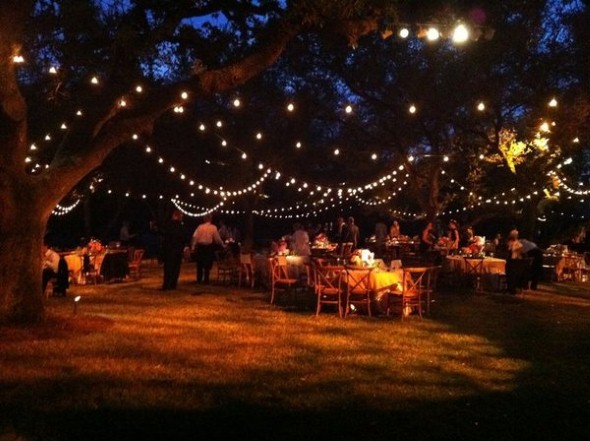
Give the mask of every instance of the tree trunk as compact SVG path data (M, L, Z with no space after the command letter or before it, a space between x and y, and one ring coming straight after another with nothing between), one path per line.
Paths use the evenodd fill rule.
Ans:
M31 323L42 320L44 316L41 276L42 272L42 247L47 218L43 210L30 203L22 200L9 211L0 213L3 230L0 236L0 319L8 318L14 321Z

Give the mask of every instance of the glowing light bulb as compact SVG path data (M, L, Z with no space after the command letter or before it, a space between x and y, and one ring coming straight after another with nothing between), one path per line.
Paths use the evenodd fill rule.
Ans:
M454 43L463 43L467 41L469 37L469 31L465 25L461 24L460 24L453 29L453 34L452 39Z
M351 105L347 105L345 108L345 112L348 114L352 113L352 109L353 110Z
M216 123L216 126L220 128L223 126L223 122L220 120L219 119Z
M484 103L485 102L479 102L477 106L477 110L480 111L484 111L486 107Z
M151 153L152 151L151 147L149 145L145 147L147 148L145 149L146 153Z
M435 41L439 39L440 35L440 33L436 28L432 27L428 29L426 35L427 40L431 41Z
M371 155L371 159L374 160L376 160L378 156L376 155L378 154L374 153Z
M292 112L294 109L294 105L293 103L289 103L287 106L287 110L290 112Z
M256 135L256 139L260 140L261 138L262 140L262 133L260 132L259 131Z
M199 126L199 130L201 131L205 131L206 127L204 124L200 124Z
M234 99L233 103L234 107L240 107L241 103L241 101L237 98L235 99Z
M338 156L340 154L340 150L339 149L335 149L333 153L334 153L335 156Z
M137 85L135 89L136 92L138 93L142 93L143 91L143 87L141 85Z
M49 69L49 73L54 75L57 74L57 68L55 66L51 66Z
M405 39L409 36L410 32L408 28L402 27L399 32L399 36L403 39Z
M16 55L13 58L13 62L16 64L20 64L25 62L24 57L20 55Z
M90 82L94 85L98 85L99 83L99 81L97 77L95 76L91 78Z
M184 100L188 99L188 93L185 91L184 90L181 94L181 98Z
M301 148L302 144L301 142L297 142L296 144L296 148L299 148L297 149Z
M409 110L408 108L409 112L409 113L414 114L415 114L417 110L416 106L412 104L411 106L410 104Z
M557 103L558 105L556 98L553 98L549 101L548 106L551 107L557 107Z

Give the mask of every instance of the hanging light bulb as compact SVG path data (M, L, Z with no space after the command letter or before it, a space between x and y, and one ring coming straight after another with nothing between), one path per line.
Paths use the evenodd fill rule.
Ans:
M403 27L399 30L399 34L400 38L405 39L409 36L410 32L408 28L404 27Z
M348 114L352 113L352 109L353 110L351 105L347 105L345 108L345 112Z
M240 107L241 103L240 99L239 98L235 98L233 102L234 107Z
M428 29L426 35L427 40L431 41L435 41L439 39L440 35L440 33L436 28L432 27Z
M467 41L469 37L469 31L465 25L463 24L458 24L453 31L453 35L452 38L453 42L459 44L463 43Z

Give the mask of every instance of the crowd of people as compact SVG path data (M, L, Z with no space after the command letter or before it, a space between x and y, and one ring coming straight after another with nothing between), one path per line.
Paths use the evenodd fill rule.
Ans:
M239 250L240 237L238 228L226 224L222 218L218 220L219 228L215 225L211 214L205 215L192 234L188 234L180 211L174 210L168 221L161 224L150 222L150 233L156 238L153 252L163 264L163 276L162 291L176 290L182 263L189 249L192 260L196 262L196 282L202 284L209 284L211 270L218 251L230 251L235 255ZM452 254L475 244L482 244L482 237L476 235L472 226L461 227L457 221L451 218L445 226L439 221L426 223L420 233L412 237L403 235L398 220L393 219L388 226L386 219L380 219L374 224L373 237L376 254L384 253L387 241L408 240L417 245L416 250L423 255L445 249ZM485 253L506 259L506 269L508 290L513 293L525 284L532 289L536 289L542 273L543 250L530 240L520 237L517 230L513 229L505 236L499 232L490 240L485 242ZM317 224L294 222L292 233L270 243L269 254L275 254L285 250L300 256L310 256L312 244L318 239L327 240L334 244L351 243L353 250L366 246L361 240L361 231L353 216L338 216L334 223ZM43 292L50 279L58 277L59 254L45 246L43 269ZM119 237L121 245L133 246L139 238L128 221L123 221ZM572 239L573 244L586 243L585 230ZM522 281L522 260L529 266L527 282ZM60 287L57 291L66 291Z

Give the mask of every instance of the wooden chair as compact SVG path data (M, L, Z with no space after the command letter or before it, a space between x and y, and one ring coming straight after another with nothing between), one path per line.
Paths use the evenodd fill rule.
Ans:
M216 251L215 254L217 273L217 283L230 284L235 280L238 275L240 269L237 264L233 256L230 252L222 251Z
M145 250L143 249L135 249L133 255L133 259L128 263L129 271L129 275L133 277L138 281L141 277L141 268L143 257Z
M355 267L345 266L346 278L346 299L345 318L350 313L351 305L365 305L369 316L372 316L371 309L371 297L370 299L371 289L370 277L374 268Z
M424 301L426 305L426 312L429 316L430 312L430 307L434 300L433 298L436 294L438 281L438 277L442 268L441 266L429 266L426 276L423 291L425 297Z
M581 279L582 257L574 256L563 256L563 268L561 274L563 280L579 281Z
M342 280L345 270L343 266L335 266L325 265L321 266L314 262L314 269L315 281L314 286L317 299L316 317L320 314L322 306L327 304L332 305L337 305L339 316L343 318L343 297Z
M483 275L484 265L483 267L484 259L482 258L467 258L467 256L464 260L465 266L465 275L468 281L472 283L475 292L479 293L483 291L482 279Z
M298 279L289 277L288 272L286 256L277 256L270 260L271 289L271 296L270 303L274 305L275 298L275 294L278 289L283 289L288 291L294 288L298 284Z
M242 276L244 276L246 283L250 285L251 288L254 288L255 283L254 270L253 262L251 254L240 254L240 263L238 279L238 286L241 287L242 285Z
M410 267L403 270L402 295L401 304L402 310L401 315L402 321L407 314L408 316L408 309L406 308L416 309L421 320L422 318L422 297L426 286L429 268L427 267Z

